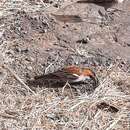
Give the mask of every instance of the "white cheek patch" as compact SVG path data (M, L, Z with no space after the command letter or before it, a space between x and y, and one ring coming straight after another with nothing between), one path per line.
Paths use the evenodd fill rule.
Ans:
M79 75L75 74L73 74L74 76L79 77Z
M121 3L125 0L115 0L119 3Z
M90 79L90 77L89 76L85 76L83 75L79 76L76 74L72 74L75 76L77 76L77 79L72 82L76 82L85 81L86 79Z

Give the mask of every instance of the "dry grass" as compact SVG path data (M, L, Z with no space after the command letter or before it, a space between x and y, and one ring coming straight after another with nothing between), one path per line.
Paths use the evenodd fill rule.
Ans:
M128 118L130 102L129 104L130 96L119 90L118 86L114 85L114 79L119 80L118 79L122 78L121 72L119 70L113 71L113 66L107 71L111 73L109 73L101 83L99 87L97 88L93 94L89 96L85 94L74 98L73 99L63 95L59 96L57 94L55 91L51 92L48 89L40 90L35 93L25 92L26 96L25 96L19 92L22 91L22 88L17 88L20 86L15 86L15 92L14 90L14 86L7 86L1 82L0 95L1 100L0 105L0 118L1 128L14 129L27 129L31 130L40 129L40 130L61 129L65 130L72 129L95 129L99 130L124 129L128 129L129 118ZM103 110L97 108L97 105L101 103L101 102L105 102L115 107L120 111L116 112L112 112ZM1 72L8 71L8 75L14 75L15 72L9 71L5 68ZM21 83L22 79L16 78L17 81ZM6 75L3 79L4 80L6 79ZM127 74L125 77L127 81ZM23 86L24 88L24 83Z
M4 88L5 92L2 93L2 87L5 87L1 85L1 91L0 95L1 99L1 108L0 112L1 120L0 118L1 123L1 127L11 129L15 128L16 129L25 129L23 128L32 129L37 129L35 128L44 129L81 129L85 128L100 129L104 129L109 130L113 128L122 128L122 124L127 123L127 117L129 113L129 105L130 96L125 94L126 93L120 92L117 88L117 86L113 85L113 82L110 77L111 77L112 73L117 74L119 73L117 72L112 72L109 77L106 77L99 87L95 90L94 94L93 94L89 96L85 95L81 95L80 97L76 97L73 99L69 99L68 97L64 97L64 95L60 96L62 97L57 96L55 92L50 92L46 90L39 91L35 94L28 93L25 97L16 93L19 89L17 91L17 86L15 92L11 91L11 88ZM96 108L96 105L101 102L106 102L110 104L112 104L119 109L119 113L109 113L103 111ZM10 73L9 71L10 75L13 75ZM127 130L127 126L126 124L126 128Z
M130 77L126 72L124 72L118 68L118 65L113 65L107 70L107 74L102 76L104 76L104 78L100 80L100 85L96 89L91 95L84 94L80 96L75 96L72 98L63 94L59 95L53 89L49 90L46 88L37 90L36 92L33 92L24 82L20 77L18 73L9 66L8 67L8 62L12 59L8 59L5 54L5 49L2 50L3 44L0 47L1 60L0 77L0 128L3 130L129 130L130 120L130 89L125 89L125 83L129 83ZM52 6L52 4L46 4L41 0L35 2L35 6L32 6L28 0L26 1L18 0L14 2L13 1L3 0L0 4L0 11L1 9L0 17L5 17L10 14L10 9L23 9L27 11L35 11L43 9L43 10L47 9L47 11L52 11L53 9L58 10ZM108 111L104 109L103 110L98 108L97 105L104 102L113 106L118 109L118 112L114 112ZM115 82L120 82L120 80L125 81L122 89L126 91L121 91L118 84L115 84ZM56 0L53 4L59 3L63 7L66 5L65 2ZM1 30L4 29L1 24ZM10 84L6 81L9 80ZM2 38L2 32L0 35Z

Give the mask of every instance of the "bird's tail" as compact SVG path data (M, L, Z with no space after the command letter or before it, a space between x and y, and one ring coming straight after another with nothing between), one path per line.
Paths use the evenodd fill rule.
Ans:
M40 78L34 77L34 79L32 80L28 80L25 82L29 85L27 86L33 86L34 87L39 86L39 87L43 86L44 82L43 78L39 77Z

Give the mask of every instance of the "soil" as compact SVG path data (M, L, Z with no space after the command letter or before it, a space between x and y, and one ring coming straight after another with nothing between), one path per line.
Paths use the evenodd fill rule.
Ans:
M12 69L23 82L26 83L26 81L36 76L56 71L57 70L69 65L74 65L91 68L96 74L100 82L104 79L107 73L109 68L113 65L117 65L117 68L121 70L126 75L130 75L130 14L129 16L130 8L130 1L126 1L122 4L116 5L112 8L107 9L107 11L102 7L95 4L76 3L63 7L65 8L57 9L62 5L59 3L54 5L49 11L38 10L34 11L29 11L22 9L13 9L9 10L10 14L5 17L4 16L0 18L0 26L4 25L3 30L0 34L1 38L0 41L1 61L1 65L5 65ZM26 97L28 94L26 88L18 81L14 77L8 70L1 68L0 77L1 82L3 87L0 88L0 93L8 93L8 89L12 86L11 91ZM125 85L127 89L122 89L123 85L118 81L114 83L119 86L119 90L125 93L130 94L130 87L129 80ZM71 21L71 17L70 17L64 21L64 20L57 19L55 15L63 15L60 17L64 17L64 15L74 15L79 17ZM46 0L42 2L44 2L51 5L55 2ZM36 5L36 3L29 1L29 5ZM91 94L95 91L95 87L94 90L89 90ZM37 92L42 90L44 88L38 88ZM61 96L61 89L57 91ZM48 91L52 92L52 89L48 89ZM57 10L54 13L53 8ZM76 20L80 18L78 22Z

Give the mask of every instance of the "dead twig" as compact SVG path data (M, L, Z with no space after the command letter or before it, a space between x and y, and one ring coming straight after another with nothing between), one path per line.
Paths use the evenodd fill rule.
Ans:
M31 92L31 93L36 94L33 90L29 88L30 87L26 85L22 80L23 79L19 79L21 78L16 74L15 73L13 70L6 65L3 65L2 67L8 70L22 85L25 85L23 86Z
M114 121L105 129L107 130L111 130L116 127L115 126L121 119L121 118L125 117L126 114L125 113L126 107L124 107L120 113L117 114L119 115L118 118L114 119Z
M68 82L68 80L63 87L62 90L62 94L64 94L64 90L67 86L71 89L70 90L73 98L74 96L71 86Z

